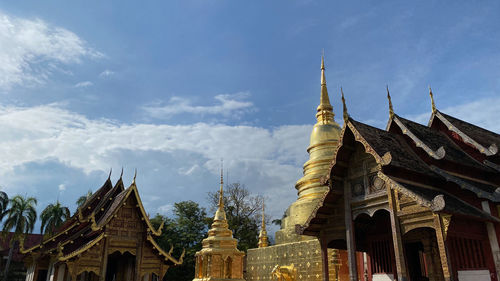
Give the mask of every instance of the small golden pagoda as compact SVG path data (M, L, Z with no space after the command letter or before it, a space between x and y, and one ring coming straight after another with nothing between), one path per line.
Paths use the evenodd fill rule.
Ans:
M268 239L265 222L265 215L264 208L264 204L263 202L262 209L262 220L261 229L259 234L259 238L258 247L261 248L268 247L269 245Z
M233 238L232 232L229 228L224 209L223 194L223 175L221 170L221 175L219 199L218 208L215 214L211 228L208 232L208 237L202 241L203 248L195 254L196 261L195 272L195 277L194 281L210 281L225 280L244 281L243 276L243 261L245 254L237 249L237 239Z

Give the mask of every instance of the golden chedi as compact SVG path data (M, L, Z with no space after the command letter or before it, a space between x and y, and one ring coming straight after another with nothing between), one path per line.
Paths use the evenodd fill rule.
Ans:
M298 192L298 199L290 205L286 212L281 224L281 230L277 231L275 236L277 244L306 240L312 239L306 236L300 236L295 234L295 225L304 223L316 205L318 201L328 189L328 186L320 184L320 180L327 172L333 157L334 149L337 147L341 130L339 124L335 122L334 117L333 108L330 102L326 83L325 74L324 57L322 57L321 68L321 97L316 116L317 122L314 126L310 138L310 144L307 150L309 154L309 160L303 165L303 177L297 181L295 187Z
M258 248L262 248L270 246L269 245L269 244L266 227L265 222L265 215L264 208L264 204L263 202L262 209L262 218L261 229L259 235Z
M223 196L223 178L221 169L221 177L219 199L218 208L214 216L214 220L208 233L208 237L202 241L202 249L195 254L196 263L195 270L195 277L194 281L214 281L223 280L228 281L232 280L237 281L244 281L243 276L243 261L245 254L237 249L237 240L233 237L232 232L229 228L224 209Z

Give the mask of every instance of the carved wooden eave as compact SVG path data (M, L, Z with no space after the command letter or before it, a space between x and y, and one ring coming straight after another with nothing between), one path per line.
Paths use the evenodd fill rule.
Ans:
M476 148L482 155L489 156L498 155L499 150L496 144L492 143L489 147L485 147L479 143L471 137L464 132L459 129L449 121L446 117L442 115L440 111L436 110L432 115L429 121L429 128L434 121L436 117L451 131L459 135L465 143L469 144Z
M103 233L96 238L91 241L85 245L70 253L66 255L59 258L59 261L66 261L79 255L88 250L95 245L105 237L105 234Z
M340 149L348 149L343 145L345 133L347 128L353 133L355 140L361 143L364 147L366 153L368 153L374 157L376 162L381 166L385 166L390 164L392 159L390 152L388 152L381 156L376 153L375 151L355 127L353 123L351 122L352 118L350 116L349 119L345 121L340 134L340 138L338 142L338 146L335 148L332 161L330 164L328 171L329 171L326 175L321 178L321 184L326 184L331 178L332 169L338 164L336 159Z
M488 192L476 187L473 185L466 182L462 180L458 177L454 176L439 168L433 165L430 166L431 170L445 178L447 181L452 182L459 186L463 189L468 190L474 193L480 198L482 198L490 200L494 202L500 202L500 187L499 187L492 193Z
M134 183L126 190L126 194L121 198L119 205L124 205L130 194L134 194L137 203L136 207L138 207L142 216L141 220L144 221L149 232L155 236L160 236L162 232L163 222L158 229L155 229L151 223L149 218L144 208L137 189L137 187ZM97 225L97 227L102 227L106 225L110 222L113 217L115 217L117 212L118 212L119 208L115 208L111 214L111 215L107 217L105 221L100 221Z
M409 197L419 204L420 206L428 208L434 212L439 212L443 210L445 206L445 202L442 194L434 197L432 201L423 198L410 190L399 184L383 173L379 171L376 175L383 180L392 190L396 190Z
M441 146L436 150L431 149L424 141L420 139L408 128L400 121L397 115L395 115L394 118L394 123L396 123L399 127L403 134L409 137L415 144L415 146L420 148L424 150L429 156L437 160L440 160L444 158L446 154L446 152L443 146ZM389 126L388 129L390 128Z
M355 138L355 140L362 144L365 148L365 152L373 156L376 162L381 166L385 166L390 164L392 160L391 152L387 152L383 155L378 155L376 152L366 140L359 132L355 127L353 123L349 119L348 124L348 125Z
M151 244L154 250L157 250L159 255L164 257L164 260L172 262L176 265L180 265L183 263L183 259L185 255L185 249L183 249L183 251L179 259L175 259L171 254L173 250L172 246L168 253L163 250L156 242L152 236L148 234L147 239Z

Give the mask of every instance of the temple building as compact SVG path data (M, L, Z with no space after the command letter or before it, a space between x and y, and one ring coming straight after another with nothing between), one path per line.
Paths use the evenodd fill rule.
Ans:
M161 280L169 268L183 263L184 252L179 258L175 258L171 255L172 249L166 253L155 241L155 237L161 235L162 224L157 230L153 227L144 209L139 195L134 176L134 182L125 190L121 176L114 187L109 177L101 188L96 191L78 210L76 214L64 223L53 235L46 237L38 244L28 249L21 248L23 253L27 253L25 260L27 267L26 281L150 281Z
M313 128L310 138L310 143L307 149L309 160L303 165L303 177L296 182L295 186L298 197L296 201L292 203L286 211L281 223L281 229L275 233L276 245L247 250L247 280L270 280L272 274L280 274L279 272L291 271L297 280L323 280L323 268L324 261L330 264L329 269L332 276L339 275L347 278L346 251L338 253L336 250L330 249L327 256L321 257L321 246L318 239L313 236L296 234L295 226L304 224L329 188L327 184L321 183L321 178L328 173L330 164L339 142L341 131L339 124L335 122L333 108L330 102L326 83L324 59L322 56L321 65L320 103L316 110L315 116L317 121ZM343 260L345 266L339 266Z
M390 117L385 131L357 121L348 115L343 94L344 122L337 147L334 151L328 169L320 183L329 187L305 222L296 224L296 234L313 236L319 239L324 257L330 249L346 249L350 280L376 281L381 280L470 280L479 281L499 280L500 266L499 236L500 176L500 135L446 114L436 109L431 90L432 113L427 127L395 115L388 91ZM331 280L327 263L323 270L323 280Z
M243 276L244 259L245 253L237 249L237 239L233 238L232 232L229 228L224 208L223 195L223 175L221 170L221 176L218 206L214 218L211 228L208 232L208 237L202 241L202 249L195 254L195 276L194 281L244 281Z

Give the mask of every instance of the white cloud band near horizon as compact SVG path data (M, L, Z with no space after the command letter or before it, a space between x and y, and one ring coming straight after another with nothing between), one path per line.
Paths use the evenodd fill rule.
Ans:
M23 167L31 163L48 164L55 161L73 169L79 169L88 175L96 171L108 173L110 167L119 167L124 164L120 157L121 152L130 151L139 155L143 152L153 151L161 153L186 155L181 162L169 163L177 172L177 177L198 177L204 173L218 174L218 164L221 157L228 160L225 166L233 171L234 177L237 173L247 181L247 186L259 194L279 194L276 198L270 200L275 207L269 209L277 218L294 198L293 184L300 176L301 166L307 159L306 149L312 125L289 125L272 128L266 128L247 126L201 123L182 125L132 123L128 124L106 119L90 119L83 115L64 109L58 103L32 107L0 106L0 133L3 137L0 141L0 175L7 177L15 177L30 178L30 172L16 167ZM154 167L158 161L166 161L156 157L143 159L139 161L148 167ZM6 186L10 192L21 192L14 186ZM200 188L211 188L205 185L201 183ZM161 203L152 201L153 206ZM158 207L159 212L167 209ZM66 190L65 186L59 190Z

